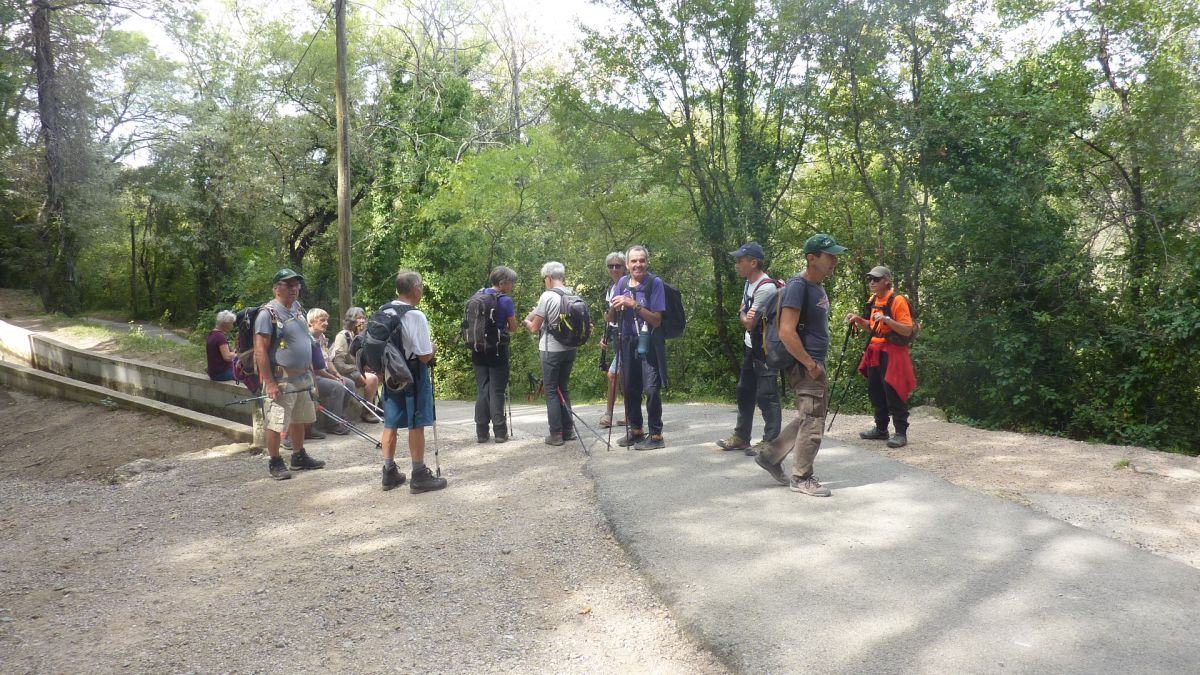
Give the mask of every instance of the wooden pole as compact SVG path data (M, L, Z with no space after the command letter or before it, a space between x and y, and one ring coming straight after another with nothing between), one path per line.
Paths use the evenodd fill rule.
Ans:
M345 19L346 13L346 0L335 0L336 66L335 102L336 107L337 156L338 239L339 261L338 281L340 313L344 313L352 304L351 245L350 227L351 217L348 135L347 78L346 52L347 52Z

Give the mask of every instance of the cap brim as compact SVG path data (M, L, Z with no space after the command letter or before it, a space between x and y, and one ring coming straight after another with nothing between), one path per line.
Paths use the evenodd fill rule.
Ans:
M847 248L839 245L835 245L827 247L824 249L822 249L823 252L833 254L841 254L847 252L848 250Z
M734 258L738 258L744 255L748 255L742 253L741 249L739 249L728 253L729 257Z

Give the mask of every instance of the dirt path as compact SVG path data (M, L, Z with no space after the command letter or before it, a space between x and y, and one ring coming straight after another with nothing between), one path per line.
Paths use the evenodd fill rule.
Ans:
M439 404L442 459L451 488L427 495L380 491L376 451L350 439L312 442L312 454L329 461L329 468L279 483L268 479L263 457L203 452L173 454L149 464L150 471L110 484L98 480L62 481L61 474L21 470L0 477L0 481L0 672L166 671L533 672L721 672L718 662L679 634L674 622L611 536L597 506L578 448L552 448L531 437L505 444L476 445L467 404ZM80 457L102 448L82 431L74 439ZM43 418L58 415L70 404L42 401ZM111 426L123 413L100 409L93 412ZM184 452L200 438L180 435L174 440ZM24 414L29 428L43 422Z

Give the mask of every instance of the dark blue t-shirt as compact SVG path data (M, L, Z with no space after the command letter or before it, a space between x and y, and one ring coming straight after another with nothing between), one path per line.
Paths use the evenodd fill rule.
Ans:
M508 318L515 316L515 306L511 297L498 291L494 288L485 288L484 293L497 296L496 307L494 314L494 319L499 332L504 335L508 330Z
M787 285L780 291L782 295L781 307L800 309L805 322L805 329L801 336L805 349L812 358L820 363L825 361L830 340L828 326L830 304L829 299L822 285L808 281L799 275L788 281ZM807 308L802 310L806 286L807 288Z
M632 297L650 311L662 313L666 311L666 303L664 285L657 277L647 274L642 284L632 288L630 286L630 279L628 275L621 278L617 284L617 292L613 295L621 295ZM624 333L628 336L636 335L640 328L641 319L635 320L635 312L631 309L621 311Z

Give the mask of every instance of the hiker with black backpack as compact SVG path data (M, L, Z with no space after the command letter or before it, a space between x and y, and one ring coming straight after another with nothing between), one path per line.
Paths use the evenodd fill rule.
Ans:
M412 465L412 476L409 485L412 494L440 490L447 486L446 479L435 475L424 463L426 449L425 428L436 424L431 371L436 351L426 316L417 307L424 294L423 280L418 272L402 269L397 275L395 283L397 299L380 307L369 322L386 325L387 332L383 339L397 350L411 377L411 381L396 389L388 384L389 375L385 367L378 368L384 383L384 429L381 439L383 456L382 487L385 492L405 483L405 475L397 469L394 459L399 428L407 429L408 446Z
M907 400L917 385L909 348L918 328L906 298L892 290L892 271L886 266L880 265L873 268L867 275L868 286L872 294L861 316L851 313L846 316L847 323L867 329L871 336L857 370L867 379L869 397L874 410L875 427L860 433L861 438L869 440L886 440L888 447L899 448L907 444L908 414ZM889 416L896 433L889 438L888 430Z
M837 265L837 256L848 251L827 234L815 234L804 243L806 269L790 279L776 297L776 312L766 331L767 363L772 367L782 369L795 395L798 415L784 427L776 439L755 455L755 462L780 483L799 493L821 497L831 496L830 490L819 483L813 471L815 458L821 445L828 406L828 384L825 361L830 341L828 327L830 302L822 282L832 275ZM794 468L790 481L781 465L789 453L794 453Z
M314 405L315 387L312 370L312 353L313 339L309 331L307 317L298 299L303 277L289 268L283 268L273 278L273 299L259 309L254 320L253 355L255 368L267 398L265 412L269 475L278 480L291 479L291 472L280 456L281 433L287 431L292 444L290 470L322 469L326 462L313 459L304 449L305 425L316 421L316 409Z
M510 376L510 335L518 329L513 300L511 296L518 275L511 268L500 266L492 270L489 276L490 287L479 290L467 300L461 335L470 352L477 388L474 417L478 444L489 442L489 431L494 432L495 443L507 442L509 436L504 407L506 393Z
M590 333L590 323L586 311L586 305L565 283L565 268L561 263L551 261L542 266L541 275L546 290L542 293L536 306L522 322L531 333L539 334L539 354L544 392L546 399L549 433L545 440L547 445L560 446L577 437L570 407L569 379L576 357L577 348L586 341ZM582 316L577 312L581 304L583 309Z
M619 281L605 320L618 322L619 365L624 382L624 401L627 424L626 434L617 444L623 447L632 447L637 451L664 448L661 390L666 386L666 337L663 320L668 308L666 283L649 272L649 252L644 246L636 245L627 250L626 261L629 273ZM642 413L642 397L646 399L646 420Z
M764 422L763 434L758 449L778 436L781 426L781 406L777 383L779 372L766 364L762 347L763 331L768 312L782 283L771 278L763 270L765 255L763 248L756 242L750 242L729 254L735 261L735 270L740 278L745 279L739 321L745 329L743 362L740 369L736 392L738 411L735 429L729 438L716 441L719 447L727 451L741 451L752 457L756 451L749 445L756 403L762 414Z

